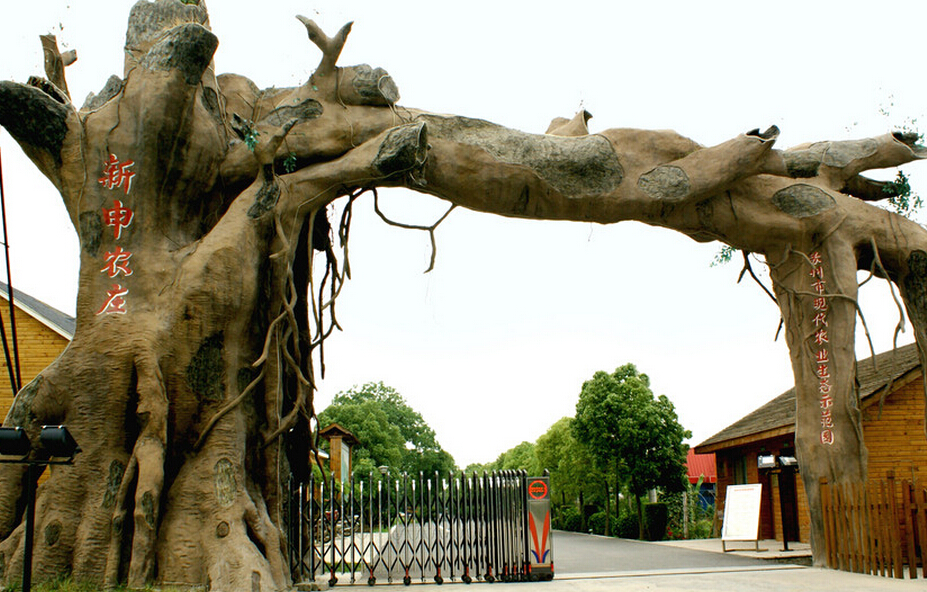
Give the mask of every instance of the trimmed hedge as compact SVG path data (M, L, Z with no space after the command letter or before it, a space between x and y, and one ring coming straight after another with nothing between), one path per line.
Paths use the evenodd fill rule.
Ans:
M662 502L657 502L653 503L645 503L643 507L643 511L645 523L645 534L648 541L659 541L665 538L666 531L668 520L668 508L666 504Z

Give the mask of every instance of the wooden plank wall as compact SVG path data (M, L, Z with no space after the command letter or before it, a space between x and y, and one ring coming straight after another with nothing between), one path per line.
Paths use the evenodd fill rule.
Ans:
M16 310L15 315L21 374L23 385L27 384L58 357L68 344L68 340L22 310ZM10 407L14 394L12 390L2 350L0 347L0 417L5 417ZM8 301L0 298L0 312L7 335L7 341L12 345Z

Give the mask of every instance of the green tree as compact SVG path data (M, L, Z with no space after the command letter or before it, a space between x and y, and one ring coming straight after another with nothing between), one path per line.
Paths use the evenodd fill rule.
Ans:
M576 410L576 418L572 424L575 437L588 445L601 468L614 470L617 497L618 484L624 481L636 502L641 539L644 533L643 515L640 499L648 490L659 487L671 491L684 487L687 445L682 442L692 434L680 425L673 405L666 396L653 397L648 376L639 372L633 364L625 364L610 374L600 371L583 384Z
M556 493L554 503L562 507L575 507L579 510L583 522L582 527L585 531L585 505L596 500L597 485L604 482L605 476L597 467L589 447L578 441L574 436L572 427L573 417L564 417L552 425L547 432L538 438L535 447L535 453L540 471L547 469L550 473L551 491Z
M494 461L489 463L482 463L474 462L467 465L464 469L464 473L468 474L475 473L480 474L484 472L489 472L494 470Z
M535 475L539 473L538 465L535 453L535 444L527 441L524 441L514 447L500 454L495 461L486 465L488 469L493 471L504 470L526 470L530 475Z
M352 432L359 440L354 449L354 470L358 473L368 473L383 465L412 474L454 471L455 465L452 456L440 447L434 431L425 421L420 414L410 407L396 390L379 382L371 382L342 392L335 396L331 405L319 414L319 425L323 427L335 422Z

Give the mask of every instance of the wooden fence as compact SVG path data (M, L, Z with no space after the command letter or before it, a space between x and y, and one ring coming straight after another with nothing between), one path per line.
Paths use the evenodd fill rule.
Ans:
M828 484L825 478L821 480L821 494L824 518L827 562L828 567L845 571L899 578L918 578L918 566L922 577L927 578L927 563L924 558L927 547L927 487L909 480L897 481L891 471L884 480L871 481L867 484Z

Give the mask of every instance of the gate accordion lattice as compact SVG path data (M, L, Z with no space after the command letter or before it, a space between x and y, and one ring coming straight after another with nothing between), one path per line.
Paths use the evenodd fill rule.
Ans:
M447 580L468 583L476 581L536 581L553 577L549 508L540 517L536 507L529 508L529 498L536 506L540 491L548 498L547 477L529 479L524 471L501 471L492 473L388 477L373 476L345 481L312 478L306 483L291 482L287 518L290 567L295 583L327 578L332 587L341 579L354 583L365 580L369 585L400 580L407 585L416 579L434 581L440 584Z

